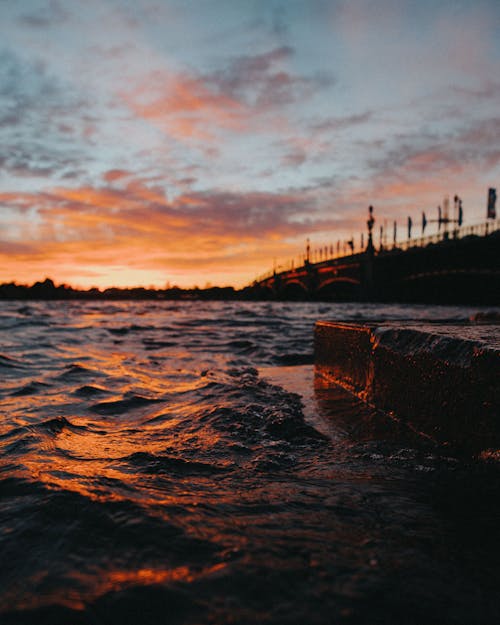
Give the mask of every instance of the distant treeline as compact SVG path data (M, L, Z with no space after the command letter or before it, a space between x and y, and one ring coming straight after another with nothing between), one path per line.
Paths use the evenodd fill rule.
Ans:
M95 288L80 290L64 284L56 286L51 279L47 278L43 281L38 281L31 285L20 285L14 282L0 284L0 299L23 300L187 300L191 299L210 300L222 300L245 299L250 296L249 289L236 290L232 287L216 287L183 289L175 286L167 289L147 289L142 287L128 288L119 288L115 287L102 290Z

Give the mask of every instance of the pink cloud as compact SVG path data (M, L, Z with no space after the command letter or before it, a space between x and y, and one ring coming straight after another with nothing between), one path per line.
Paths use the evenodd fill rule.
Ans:
M109 183L126 178L130 176L130 172L124 170L118 169L107 170L103 176L104 180Z
M209 86L203 78L192 77L185 74L176 74L163 71L158 71L151 74L132 90L124 90L121 94L125 102L134 114L153 123L175 138L181 140L192 138L205 140L213 138L215 129L224 129L234 131L245 130L250 113L241 102Z

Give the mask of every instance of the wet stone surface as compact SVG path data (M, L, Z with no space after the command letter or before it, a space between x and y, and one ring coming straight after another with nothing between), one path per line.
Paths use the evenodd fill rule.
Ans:
M315 358L317 375L345 386L367 401L405 421L414 428L442 444L449 444L459 451L478 453L487 448L498 448L500 444L500 424L498 418L500 411L500 350L496 346L500 326L445 323L376 322L356 324L321 321L315 325Z

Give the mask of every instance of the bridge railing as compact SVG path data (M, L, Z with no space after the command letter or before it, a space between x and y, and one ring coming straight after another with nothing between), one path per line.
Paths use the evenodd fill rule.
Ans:
M448 240L462 239L468 236L486 236L500 229L500 218L478 224L458 227L447 230L443 230L431 235L417 237L382 245L376 246L376 252L395 250L406 250L416 247L424 247L430 244L434 244ZM309 255L309 262L314 265L340 258L345 258L363 252L366 248L353 242L352 253L346 253L346 244L344 243L341 250L339 245L327 245L311 249ZM261 283L271 278L275 275L304 268L306 261L306 254L302 254L285 262L275 265L274 269L267 271L256 278L254 283Z
M437 243L448 240L462 239L468 236L486 236L495 231L500 229L500 220L489 220L491 221L468 226L463 226L451 229L447 231L446 230L430 235L423 237L418 237L395 243L390 246L385 246L384 250L396 249L406 250L415 247L424 247L430 244Z
M314 265L340 258L345 258L364 251L364 247L354 244L351 253L347 252L348 246L343 245L341 250L339 246L327 245L311 249L309 256L310 265ZM274 269L268 271L260 275L255 279L255 283L262 282L276 275L290 271L303 269L306 263L307 254L301 254L291 259L287 260L275 265Z

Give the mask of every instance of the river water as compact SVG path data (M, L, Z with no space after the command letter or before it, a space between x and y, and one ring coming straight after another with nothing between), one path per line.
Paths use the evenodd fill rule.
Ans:
M7 624L150 624L230 625L284 624L479 625L500 622L499 505L498 464L492 461L456 458L392 424L339 389L313 388L312 330L317 319L433 319L464 320L477 309L350 304L193 302L2 303L0 309L0 622Z

